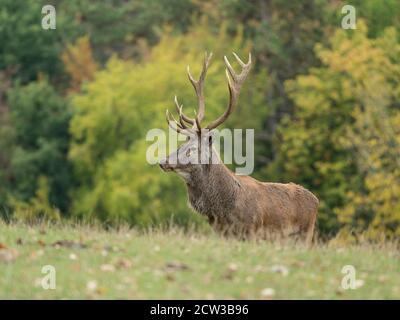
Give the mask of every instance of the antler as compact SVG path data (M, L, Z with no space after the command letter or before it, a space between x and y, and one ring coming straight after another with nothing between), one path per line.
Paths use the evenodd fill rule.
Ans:
M191 83L195 90L198 100L198 114L195 110L195 117L194 119L187 116L182 112L183 105L180 105L176 96L175 96L174 100L177 111L179 115L179 122L170 114L167 109L166 117L168 125L175 130L180 133L185 134L184 129L190 129L185 123L195 126L198 131L201 131L200 123L203 119L205 110L204 91L204 82L207 71L212 57L212 52L208 56L206 51L205 55L202 70L198 80L195 80L191 74L189 66L187 66L187 71L188 77ZM174 126L171 124L174 123Z
M176 109L178 113L180 116L180 121L183 120L192 125L195 123L194 119L192 119L188 117L184 114L182 110L183 106L184 105L179 105L176 94L174 100L175 101Z
M191 125L195 122L198 127L198 130L200 130L199 123L203 120L205 111L204 90L204 82L207 71L212 57L212 53L211 52L208 56L207 53L206 51L205 55L202 70L198 80L197 81L191 76L189 65L187 67L187 71L188 77L191 83L195 90L198 100L198 112L195 118L196 119L189 119L192 120Z
M166 119L169 126L173 129L179 133L185 134L184 133L183 129L186 129L181 124L177 122L173 116L174 115L171 115L168 109L166 111ZM173 122L175 125L174 127L172 124ZM171 119L172 116L172 120Z
M179 133L186 135L190 135L190 131L193 131L193 129L188 127L185 123L184 120L185 120L184 116L182 112L183 105L179 105L176 95L175 98L175 103L176 107L179 117L179 122L176 120L174 116L170 113L168 109L166 111L166 119L169 126L173 129ZM195 122L195 120L192 121Z
M195 90L198 100L198 113L195 109L195 119L191 118L185 115L182 110L184 106L179 104L176 95L174 101L179 117L179 123L167 110L166 117L168 125L175 130L180 133L188 135L190 131L196 131L201 132L201 128L200 124L204 117L205 112L204 89L204 81L212 56L211 52L208 56L206 52L201 73L198 80L194 80L190 72L189 65L187 68L188 77ZM225 111L220 117L209 124L206 129L210 130L214 129L224 122L228 118L236 104L238 99L241 87L247 76L251 68L251 53L249 53L248 61L246 64L234 53L232 53L242 68L241 74L236 74L225 55L224 59L226 67L226 76L228 80L228 86L230 97L227 109ZM187 125L187 124L193 125L191 129Z
M230 97L227 109L225 111L221 116L209 124L206 128L209 130L215 129L217 127L221 124L228 118L237 102L239 95L241 87L247 76L251 68L251 53L249 53L248 61L246 64L234 53L232 53L242 68L241 74L236 74L234 70L230 64L226 56L224 56L224 59L226 67L226 76L228 80L228 86Z

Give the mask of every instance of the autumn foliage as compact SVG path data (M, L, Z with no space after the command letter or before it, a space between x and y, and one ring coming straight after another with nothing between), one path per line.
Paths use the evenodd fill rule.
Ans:
M345 30L340 27L342 1L213 1L128 1L98 2L74 0L57 1L57 30L45 33L37 22L41 10L36 0L26 0L23 5L11 0L4 0L0 25L0 72L0 216L7 218L33 219L38 216L53 220L66 218L93 219L112 224L122 221L141 226L175 223L182 225L204 222L187 208L185 186L174 176L161 174L159 168L146 163L146 133L153 128L166 128L164 116L166 108L173 109L173 98L177 93L191 117L195 102L192 88L185 77L185 68L189 64L194 75L198 74L204 51L213 51L214 57L206 84L206 122L222 113L228 100L223 57L234 51L245 57L250 50L254 58L254 67L242 91L237 109L224 126L231 128L255 128L255 178L272 182L294 182L304 185L320 198L318 228L321 235L327 237L341 231L351 235L363 234L370 239L400 237L400 8L398 0L354 0L357 11L357 30Z

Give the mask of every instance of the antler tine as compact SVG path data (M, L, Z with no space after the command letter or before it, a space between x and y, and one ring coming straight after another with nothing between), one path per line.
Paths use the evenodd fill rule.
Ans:
M188 127L184 121L183 120L182 110L183 106L182 104L179 108L178 112L179 118L179 122L183 128L184 129L188 129Z
M198 131L201 132L201 127L199 118L198 118L196 110L194 110L195 116L195 120L197 128Z
M238 57L236 53L233 52L233 54L236 59L241 66L242 70L240 74L236 74L234 70L226 56L224 56L224 60L226 65L226 67L230 75L236 84L239 88L240 90L240 87L244 81L251 67L251 53L249 53L249 58L247 64L246 64Z
M176 124L176 125L182 129L185 129L185 126L182 126L181 123L176 120L172 113L169 113L169 111L167 110L169 114L170 114L173 120Z
M179 133L184 134L186 133L182 130L186 129L182 127L181 126L170 113L168 109L166 111L166 119L169 126L171 128ZM174 126L170 123L175 123L175 126ZM171 119L171 115L173 119L172 121Z
M226 67L226 71L230 73L229 74L234 80L236 76L236 75L234 70L230 64L230 63L226 56L224 56L224 60ZM229 77L228 75L228 79L229 81Z
M204 80L212 57L212 53L211 52L208 56L207 53L206 51L205 55L202 70L198 80L194 79L190 72L190 68L191 67L187 66L187 71L188 77L191 83L195 90L198 100L198 110L197 119L196 123L202 121L204 117L205 110L204 91Z
M176 94L174 100L175 101L176 109L180 117L180 119L181 124L183 123L182 119L183 120L192 125L195 123L194 119L192 119L184 114L182 110L183 106L184 105L179 105Z
M249 66L251 63L251 54L249 51L248 62L246 65L242 60L241 60L235 52L232 52L234 56L238 62L243 68Z
M228 106L224 113L218 118L209 124L206 128L209 130L211 130L217 127L225 121L229 116L232 113L233 109L237 102L241 87L247 76L251 68L251 53L249 53L249 58L246 64L234 53L233 53L238 62L241 66L242 70L240 74L235 73L226 56L224 56L224 59L226 67L226 75L228 82L229 95L230 95Z
M179 116L179 121L181 125L184 129L188 129L188 128L184 122L182 116L182 111L183 105L181 105L178 112Z
M177 97L175 94L175 103L176 107L179 117L179 122L181 126L183 129L187 129L188 128L184 121L183 122L183 118L182 111L183 105L180 105L180 107L177 99Z

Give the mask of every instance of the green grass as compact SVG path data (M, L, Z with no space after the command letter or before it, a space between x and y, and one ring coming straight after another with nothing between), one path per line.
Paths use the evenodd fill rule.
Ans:
M120 299L215 299L361 299L400 299L400 271L399 252L394 244L345 246L335 245L319 245L310 250L300 246L281 245L263 242L242 242L218 237L212 234L184 233L176 229L165 231L141 232L126 228L109 231L96 227L80 226L55 226L43 225L30 227L22 224L7 225L0 222L0 243L4 247L1 251L14 249L19 253L15 260L7 262L0 260L0 299ZM351 290L340 289L343 275L341 271L344 265L353 265L356 269L356 277L365 283L357 289ZM45 290L41 287L42 269L43 265L53 265L56 269L56 290ZM52 244L69 239L75 243L62 243L58 246ZM267 288L273 289L273 295L264 293Z

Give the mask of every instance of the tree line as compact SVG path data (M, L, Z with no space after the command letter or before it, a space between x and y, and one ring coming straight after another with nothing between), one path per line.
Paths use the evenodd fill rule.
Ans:
M173 108L173 97L177 93L189 112L196 102L185 75L185 66L189 64L195 75L199 72L204 51L213 51L214 57L206 82L207 116L211 119L222 113L228 99L222 56L234 51L244 57L251 50L255 61L254 69L242 91L238 107L224 126L228 128L255 128L255 177L264 181L293 182L304 185L320 198L319 225L321 234L330 235L342 230L366 233L370 238L400 235L400 35L400 3L395 0L356 0L351 3L357 11L357 30L341 29L343 1L289 1L277 0L259 1L205 0L100 1L59 0L53 2L57 12L57 29L43 31L40 26L42 1L1 0L0 40L0 214L6 218L34 219L38 217L53 219L69 218L98 219L107 223L125 222L143 226L173 222L183 225L203 222L187 208L185 186L175 177L165 175L146 162L146 133L150 128L165 128L165 108Z

